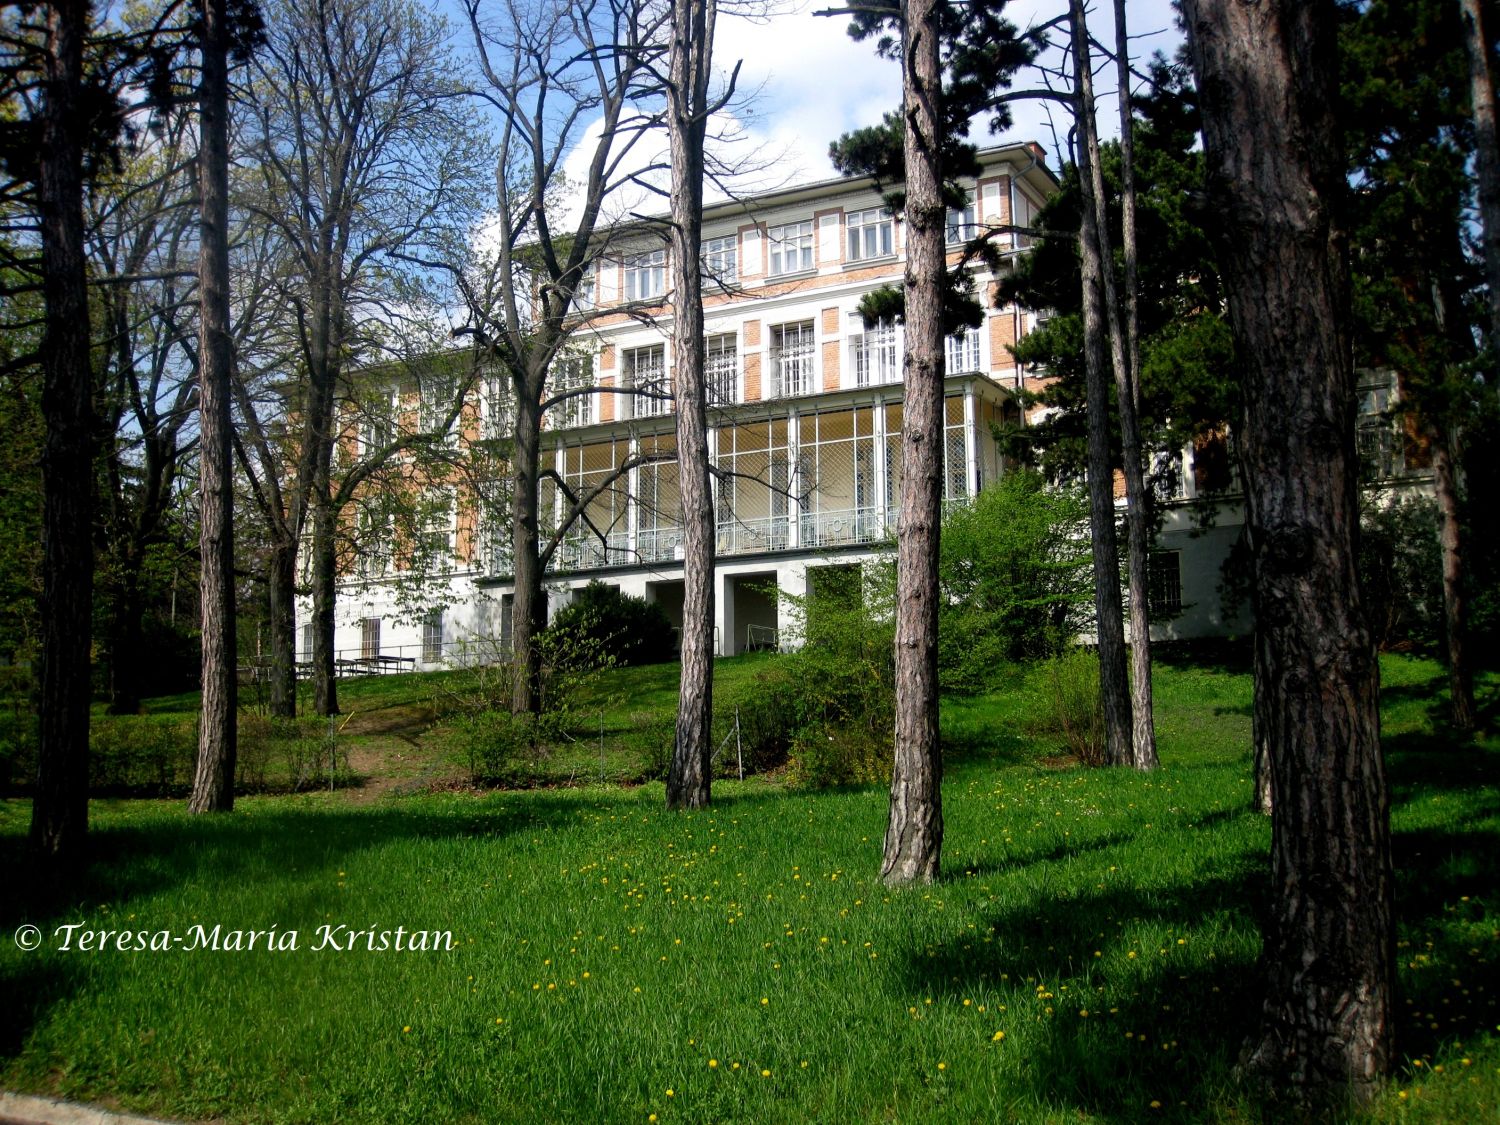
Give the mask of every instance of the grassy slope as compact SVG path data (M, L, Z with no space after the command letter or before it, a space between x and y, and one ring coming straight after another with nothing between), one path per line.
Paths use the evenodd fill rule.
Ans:
M1019 732L1036 706L1032 685L945 704L944 733L953 755L945 790L947 879L929 890L889 894L874 879L887 802L879 790L796 794L763 782L716 783L714 809L698 815L663 815L661 786L411 797L352 808L340 793L246 799L232 819L190 820L176 802L97 802L94 863L82 893L64 900L0 903L6 934L23 920L186 931L194 924L300 930L299 952L65 954L0 948L0 1070L4 1086L100 1100L171 1115L250 1121L789 1121L1199 1121L1251 1119L1226 1077L1257 995L1252 974L1268 827L1246 811L1249 680L1233 672L1162 666L1157 691L1164 770L1154 776L1038 768L1038 748ZM1400 1072L1374 1113L1386 1121L1487 1121L1499 1101L1497 863L1500 812L1495 743L1455 750L1434 731L1435 665L1388 660L1385 720L1394 783L1401 926ZM452 929L459 948L444 955L310 951L316 925ZM607 728L671 700L668 672L635 671L606 695ZM0 865L15 872L25 828L25 804L0 802ZM398 695L395 678L362 690Z

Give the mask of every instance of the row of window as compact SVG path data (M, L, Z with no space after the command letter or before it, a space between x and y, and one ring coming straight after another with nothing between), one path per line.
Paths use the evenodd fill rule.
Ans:
M759 393L762 400L805 396L820 390L817 364L819 348L815 321L807 320L770 327L768 362ZM638 418L668 415L675 409L664 344L653 344L622 351L622 386L630 391L634 406L621 414ZM903 351L900 328L891 320L882 320L846 339L855 388L900 382L902 375ZM596 401L603 392L590 390L595 384L592 356L576 354L560 358L553 366L552 396L565 396L554 409L554 422L564 427L586 426L599 419ZM705 378L709 405L732 405L741 401L739 346L735 334L710 335L705 342ZM946 339L946 364L948 373L970 373L982 371L980 329L974 327Z
M895 221L890 210L868 209L845 213L845 261L860 262L892 257L896 254ZM815 268L815 224L811 219L767 228L768 257L767 275L773 277L809 272ZM624 300L636 303L665 296L667 255L664 247L631 256L623 262ZM727 286L736 282L740 275L738 234L704 240L701 251L701 267L704 278ZM948 209L947 242L953 246L977 238L981 230L976 220L976 211L972 202L963 209ZM593 279L587 276L580 288L579 307L592 307Z

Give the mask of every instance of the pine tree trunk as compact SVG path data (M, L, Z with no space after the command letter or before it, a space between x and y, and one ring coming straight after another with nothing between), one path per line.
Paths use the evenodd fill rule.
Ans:
M709 472L704 371L703 305L700 264L704 147L708 110L707 99L716 5L715 0L673 0L668 99L672 170L673 358L677 445L684 542L684 593L680 687L675 746L665 787L667 808L704 808L710 803L711 787L715 524Z
M1356 563L1358 511L1352 408L1355 387L1348 325L1350 283L1336 204L1346 189L1337 121L1336 10L1331 0L1315 3L1190 0L1184 6L1202 103L1204 140L1222 265L1243 388L1247 518L1253 549L1255 614L1265 659L1257 659L1257 716L1264 726L1274 788L1271 901L1264 934L1260 1024L1242 1059L1243 1073L1290 1100L1324 1106L1373 1096L1390 1064L1392 1046L1393 916L1388 797L1379 737L1378 664L1360 600Z
M1123 364L1117 368L1117 395L1126 408L1121 411L1122 444L1127 484L1132 712L1132 763L1136 769L1151 770L1159 765L1154 726L1149 585L1149 557L1151 542L1151 495L1145 484L1139 422L1140 392L1140 354L1138 320L1138 266L1130 60L1125 0L1115 0L1116 61L1121 132L1120 146L1122 166L1122 250L1124 266L1123 323Z
M1478 197L1486 278L1488 284L1489 340L1494 353L1500 354L1500 142L1493 79L1489 65L1489 55L1481 14L1481 0L1460 0L1466 48L1469 57L1471 110L1475 132L1475 162L1478 184Z
M512 711L516 715L538 713L541 705L540 682L541 670L534 639L546 626L546 608L542 593L542 565L539 556L539 521L540 421L538 404L524 390L517 395L514 453L514 485L512 497L513 579L512 632L512 660L513 664Z
M946 212L941 193L938 10L936 0L905 0L903 110L905 118L906 222L905 312L906 339L901 501L899 514L895 636L895 728L891 808L880 877L890 886L930 881L939 874L943 826L941 799L942 760L938 724L938 566L944 437L944 350L942 304Z
M43 578L38 770L30 830L31 845L45 858L65 858L81 853L87 828L91 610L93 589L92 518L93 410L83 238L82 141L87 129L81 100L83 41L89 26L89 5L79 0L58 0L47 8L45 73L43 79L39 193L45 326L41 347L43 419L46 431L42 456L43 498Z
M188 809L193 812L229 811L233 808L236 749L237 686L230 377L233 354L230 333L228 239L228 87L224 0L203 0L201 27L201 75L199 92L200 286L200 432L199 471L202 641L202 694L197 765Z
M1093 119L1086 27L1081 0L1070 0L1079 129L1078 160L1082 197L1080 240L1085 346L1088 441L1087 456L1100 691L1104 716L1107 762L1115 766L1132 762L1132 725L1130 691L1128 683L1116 537L1113 469L1109 438L1108 346L1110 340L1103 279L1109 264L1103 260L1096 186L1097 142L1087 144L1088 130L1084 123Z
M1450 718L1456 730L1467 733L1474 729L1476 722L1472 677L1466 649L1467 609L1464 588L1464 567L1460 509L1451 433L1447 425L1433 426L1432 454L1435 496L1439 512L1439 541L1441 546L1445 639L1450 691Z
M281 718L294 718L296 713L296 649L295 590L297 545L295 540L274 540L268 558L268 578L270 613L271 674L269 696L270 715Z

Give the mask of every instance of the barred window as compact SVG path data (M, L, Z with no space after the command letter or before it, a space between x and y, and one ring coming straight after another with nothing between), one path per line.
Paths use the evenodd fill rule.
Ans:
M625 351L625 368L630 387L650 393L635 395L635 417L646 417L670 414L673 408L670 385L666 375L664 346L659 344Z
M815 322L808 321L776 326L771 329L771 361L773 384L770 397L791 397L810 393L815 389L816 361Z
M705 345L705 368L708 402L713 405L728 405L738 401L738 362L736 337L731 333L707 338Z
M1181 551L1157 551L1150 554L1148 568L1148 606L1150 615L1154 618L1177 617L1182 611L1181 565Z
M893 320L883 319L850 338L850 349L856 386L862 387L897 382L901 377L901 341L899 332Z

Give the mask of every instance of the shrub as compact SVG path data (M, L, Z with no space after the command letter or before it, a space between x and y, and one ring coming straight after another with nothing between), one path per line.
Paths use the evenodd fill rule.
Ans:
M1088 650L1077 647L1040 665L1038 671L1043 704L1031 728L1033 733L1054 735L1060 738L1065 748L1085 765L1098 766L1105 764L1105 735L1097 656Z
M1016 470L982 492L970 504L949 510L941 532L939 661L944 689L955 691L983 691L1000 663L1054 657L1086 625L1092 596L1087 501L1077 489L1047 487L1039 473Z
M1372 631L1380 649L1431 648L1439 643L1442 626L1443 603L1438 518L1435 501L1425 497L1407 497L1384 503L1379 493L1364 492L1362 499L1359 557L1360 582Z
M670 621L661 607L644 599L621 593L618 588L594 581L576 592L572 601L558 612L546 633L554 644L571 648L574 659L585 662L607 654L619 666L659 663L673 660L677 641Z
M190 719L161 719L143 716L97 717L90 724L89 782L91 791L170 793L191 785L197 749L197 723Z

